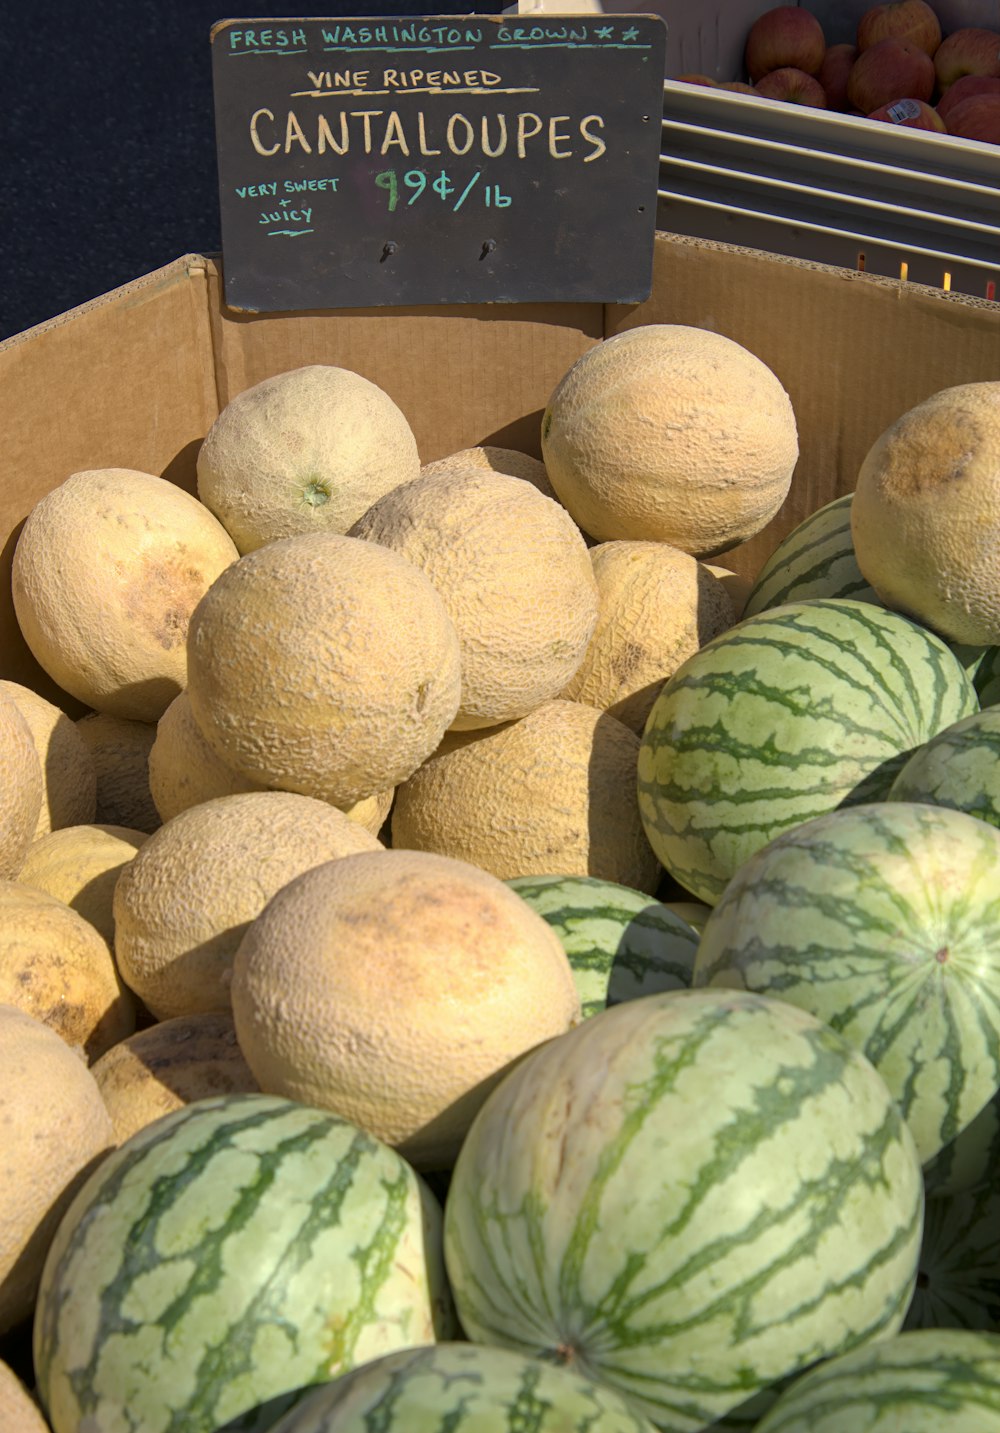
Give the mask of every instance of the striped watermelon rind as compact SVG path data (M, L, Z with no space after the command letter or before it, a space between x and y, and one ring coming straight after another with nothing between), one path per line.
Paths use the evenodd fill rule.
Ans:
M888 793L888 800L922 802L963 811L1000 828L1000 706L973 712L939 732L909 757L898 773Z
M823 1020L863 1052L883 1077L908 1122L922 1160L928 1161L978 1115L1000 1085L1000 831L962 812L918 803L886 802L836 811L787 831L749 859L731 880L704 927L693 974L694 987L742 988L790 1002Z
M992 1185L1000 1175L1000 1090L970 1122L924 1166L925 1193L931 1198L945 1197L977 1189L985 1185Z
M656 1433L655 1427L628 1406L616 1392L565 1369L505 1349L466 1343L439 1343L432 1347L394 1352L371 1362L310 1393L300 1404L277 1423L269 1433L373 1433L397 1428L403 1433L474 1429L474 1433Z
M690 657L664 685L647 720L638 758L638 798L645 835L665 870L694 897L714 906L729 879L746 859L785 830L841 806L882 800L908 756L943 728L978 709L974 686L945 643L906 617L848 598L791 603L745 619Z
M959 1328L1000 1332L1000 1190L982 1187L952 1196L929 1199L926 1204L924 1226L916 1286L903 1328Z
M794 1382L778 1399L759 1424L755 1433L898 1433L990 1433L1000 1433L1000 1334L946 1329L920 1329L905 1332L827 1360Z
M427 1344L455 1329L441 1252L441 1209L413 1169L394 1151L332 1114L271 1095L245 1094L200 1100L155 1122L108 1155L79 1190L61 1221L46 1260L36 1307L33 1344L38 1393L54 1433L99 1429L104 1433L214 1433L218 1429L263 1430L309 1386L395 1348Z
M596 877L554 875L513 877L506 882L557 934L568 958L581 1001L584 1019L611 1005L659 991L689 987L699 935L689 923L656 899L626 886Z
M841 496L810 514L782 540L760 570L747 598L742 615L746 617L791 601L820 598L847 598L885 606L860 571L855 555L850 518L853 492Z
M561 1362L617 1390L665 1433L694 1433L813 1360L899 1329L911 1296L922 1225L923 1187L914 1142L884 1083L864 1057L823 1024L786 1003L738 992L679 991L653 995L602 1012L526 1056L486 1099L459 1153L445 1205L445 1257L459 1318L468 1338Z

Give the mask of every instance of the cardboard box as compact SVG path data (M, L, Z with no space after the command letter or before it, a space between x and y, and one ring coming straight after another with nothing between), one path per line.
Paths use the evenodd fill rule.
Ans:
M935 391L961 382L1000 380L1000 304L687 237L656 235L653 295L640 305L508 305L305 313L256 317L226 311L217 261L195 253L0 345L0 430L4 435L4 479L0 493L3 553L0 607L0 676L29 684L74 712L80 709L40 672L20 636L10 598L10 566L19 526L37 500L76 470L108 466L130 467L162 475L194 492L197 448L225 402L268 375L311 362L348 366L383 387L408 415L424 462L465 446L491 442L538 454L540 416L556 383L577 357L604 337L639 323L683 323L724 333L770 365L789 393L797 416L801 451L789 498L768 529L721 561L748 575L755 572L783 535L817 507L853 488L859 464L872 441L901 413Z

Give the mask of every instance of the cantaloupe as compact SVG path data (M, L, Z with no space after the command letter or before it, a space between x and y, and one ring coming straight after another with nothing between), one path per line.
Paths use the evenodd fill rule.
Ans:
M94 760L97 776L97 802L94 821L98 824L123 826L150 833L162 823L150 791L149 778L149 759L157 728L156 723L132 720L103 713L89 713L77 719L77 727Z
M123 979L157 1019L230 1008L229 985L233 955L247 925L281 886L304 870L329 859L382 847L376 837L328 803L294 793L271 791L222 796L189 808L167 821L146 842L120 873L114 892L115 956Z
M797 428L791 402L779 379L761 359L725 335L684 325L650 324L623 331L586 351L555 386L542 419L541 451L552 487L580 527L600 541L623 539L664 541L702 558L720 553L754 535L777 513L788 491L798 454Z
M108 468L75 472L37 502L26 519L13 554L12 598L20 630L39 664L61 688L92 708L130 720L155 721L185 682L185 634L192 609L211 583L238 555L231 538L209 510L177 485L154 475L130 469Z
M6 1433L49 1433L48 1427L36 1402L10 1366L0 1359L0 1428Z
M274 541L242 557L215 582L193 613L188 642L188 693L194 718L209 744L228 766L268 786L313 796L344 808L399 783L434 749L458 710L461 688L460 641L443 600L429 578L406 558L374 543L332 533L317 533Z
M150 792L161 820L165 822L189 807L220 796L272 789L231 769L208 743L194 719L188 694L183 690L171 703L157 724L155 738L149 752L148 774ZM347 808L346 814L377 836L391 807L393 792L391 787Z
M599 594L599 619L581 665L560 695L603 709L641 736L647 716L664 681L698 648L735 623L733 604L724 586L702 562L668 543L621 541L602 543L589 550Z
M51 1027L90 1064L112 1045L133 1032L136 1022L136 1004L130 992L123 987L106 941L94 927L65 903L41 889L18 882L0 881L0 1003L19 1007Z
M462 862L420 852L394 850L360 854L322 865L284 886L247 930L235 958L232 992L237 1038L262 1089L333 1110L397 1148L420 1169L450 1169L466 1130L489 1090L519 1055L579 1022L580 1007L569 962L553 929L501 881Z
M504 880L523 875L590 875L652 893L663 875L642 828L635 787L640 737L614 717L583 703L556 699L518 720L486 732L449 733L437 752L398 788L391 820L392 847L433 852L466 861Z
M90 1067L113 1123L115 1141L120 1144L155 1120L195 1100L259 1089L238 1045L231 1011L214 1011L170 1018L138 1031L116 1044Z
M17 706L29 727L39 758L43 782L43 796L34 834L35 839L62 827L93 821L96 813L97 777L94 760L75 723L64 711L23 684L2 679L0 688Z
M417 476L420 464L416 441L406 416L384 390L356 372L332 365L311 364L270 376L231 398L211 427L199 451L197 462L198 495L232 536L241 554L277 539L318 530L343 534L368 506L388 490Z
M490 444L483 444L465 448L423 464L421 470L421 476L461 471L484 470L504 474L528 481L547 497L558 500L549 480L543 460L517 450Z
M376 502L352 528L352 535L389 548L410 560L434 582L456 627L461 642L462 696L452 727L461 730L487 727L522 716L558 694L580 665L598 616L597 588L583 537L563 507L524 480L470 464L425 474Z
M111 1121L89 1068L58 1034L35 1017L14 1006L0 1005L0 1194L0 1335L30 1317L43 1263L58 1222L78 1185L114 1143Z
M851 505L851 532L856 560L864 577L887 606L908 615L950 641L975 646L1000 644L1000 384L999 380L964 384L940 390L905 412L878 437L862 461Z
M61 828L35 840L30 847L18 880L47 892L74 910L99 932L112 950L114 943L113 898L114 888L121 871L147 838L147 833L123 826L89 823Z
M36 828L44 794L44 784L38 753L29 727L22 713L9 697L0 691L0 879L15 879L23 865Z

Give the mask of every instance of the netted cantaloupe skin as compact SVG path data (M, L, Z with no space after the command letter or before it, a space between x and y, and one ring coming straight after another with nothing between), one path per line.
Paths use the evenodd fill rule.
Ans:
M0 1143L0 1335L30 1317L45 1256L58 1223L80 1181L113 1145L112 1123L89 1068L57 1033L31 1014L10 1005L0 1004L0 1125L5 1133Z
M28 724L39 758L43 782L43 797L34 834L35 840L56 829L93 821L96 813L97 779L95 763L73 720L60 708L25 685L2 679L0 688L18 707Z
M97 930L113 951L114 946L113 899L114 888L122 869L148 837L147 833L119 825L87 823L59 828L33 841L19 876L19 882L41 889L67 905Z
M230 399L209 430L197 458L198 495L231 535L242 555L277 539L318 530L345 534L355 520L386 491L419 475L420 462L415 437L403 412L384 390L358 373L335 365L310 364L265 378Z
M581 666L562 692L562 697L599 707L641 736L647 716L664 681L693 653L735 622L733 604L725 587L702 562L666 543L619 541L595 545L590 554L599 593L599 619Z
M440 458L424 463L421 468L421 476L474 469L490 471L516 477L529 482L547 497L558 500L549 480L544 463L541 459L521 451L491 444L481 444L459 450Z
M330 804L295 793L268 791L235 794L203 802L175 815L150 837L120 874L113 896L116 959L123 978L157 1019L230 1008L229 985L233 956L246 927L281 886L315 864L361 851L382 849L377 837Z
M520 717L557 695L582 662L597 616L597 588L584 539L564 509L525 480L471 465L427 474L381 499L353 526L351 535L396 551L424 572L437 589L455 625L461 643L462 697L452 725L458 731L487 727Z
M7 1433L49 1433L48 1427L37 1404L12 1368L0 1359L0 1427Z
M113 1123L116 1142L120 1144L157 1119L199 1099L260 1089L240 1050L231 1011L212 1011L161 1020L117 1043L90 1067Z
M188 692L195 721L214 751L233 769L272 788L313 796L344 809L405 779L436 746L458 710L461 689L460 640L442 599L428 577L404 557L372 542L332 533L316 533L272 542L242 557L215 582L193 614L188 641Z
M29 727L22 713L9 697L0 692L0 879L15 879L22 868L36 828L44 794L44 785L38 753Z
M619 539L664 541L702 558L718 554L755 535L777 513L788 491L798 454L797 428L790 398L775 374L748 349L719 333L684 325L650 324L626 330L589 349L565 374L550 397L541 425L542 454L552 487L580 527L599 541Z
M614 717L584 703L554 699L520 719L485 732L449 733L439 748L397 791L391 819L392 847L429 851L464 860L504 880L525 875L591 875L651 894L663 873L643 831L635 788L640 737Z
M936 392L901 415L875 441L861 464L851 505L851 535L860 572L886 606L907 615L951 642L984 647L1000 644L1000 506L996 499L1000 459L1000 384L999 380L958 385Z
M25 521L14 552L11 582L14 608L22 634L40 666L65 691L96 710L127 719L154 722L184 684L187 625L193 608L212 582L238 555L235 545L213 514L191 494L159 476L132 469L108 468L75 472L37 502Z
M0 1003L19 1007L48 1025L89 1063L136 1028L136 1003L130 990L124 988L107 942L97 929L64 902L44 890L18 881L0 881Z
M262 1089L333 1111L398 1149L419 1170L447 1170L452 1166L465 1133L489 1091L524 1051L574 1026L580 1019L580 1003L569 962L554 930L506 885L467 863L424 852L391 850L358 854L322 864L283 887L251 925L237 950L232 983L233 1012L240 1046Z
M209 744L195 721L187 691L182 691L171 703L157 724L155 738L149 752L149 779L150 793L163 823L196 804L222 796L273 789L235 771L227 765ZM377 836L391 807L393 792L391 787L347 808L346 814Z

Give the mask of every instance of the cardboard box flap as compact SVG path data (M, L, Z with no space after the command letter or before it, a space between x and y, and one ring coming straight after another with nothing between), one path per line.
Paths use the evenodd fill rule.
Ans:
M225 308L220 268L210 263L211 311L220 406L248 387L273 374L309 364L332 364L350 369L380 386L404 412L415 434L423 463L471 445L491 443L539 455L541 413L552 389L576 358L604 336L604 308L598 304L506 304L467 306L362 309L253 315Z
M74 472L99 467L126 467L163 475L193 491L195 451L218 410L207 305L206 262L200 255L187 255L158 270L0 344L0 430L4 434L3 481L0 491L0 521L4 544L0 558L0 581L8 594L13 549L24 518L40 498ZM51 699L66 700L39 671L23 643L8 597L0 605L0 642L4 676L34 685Z

